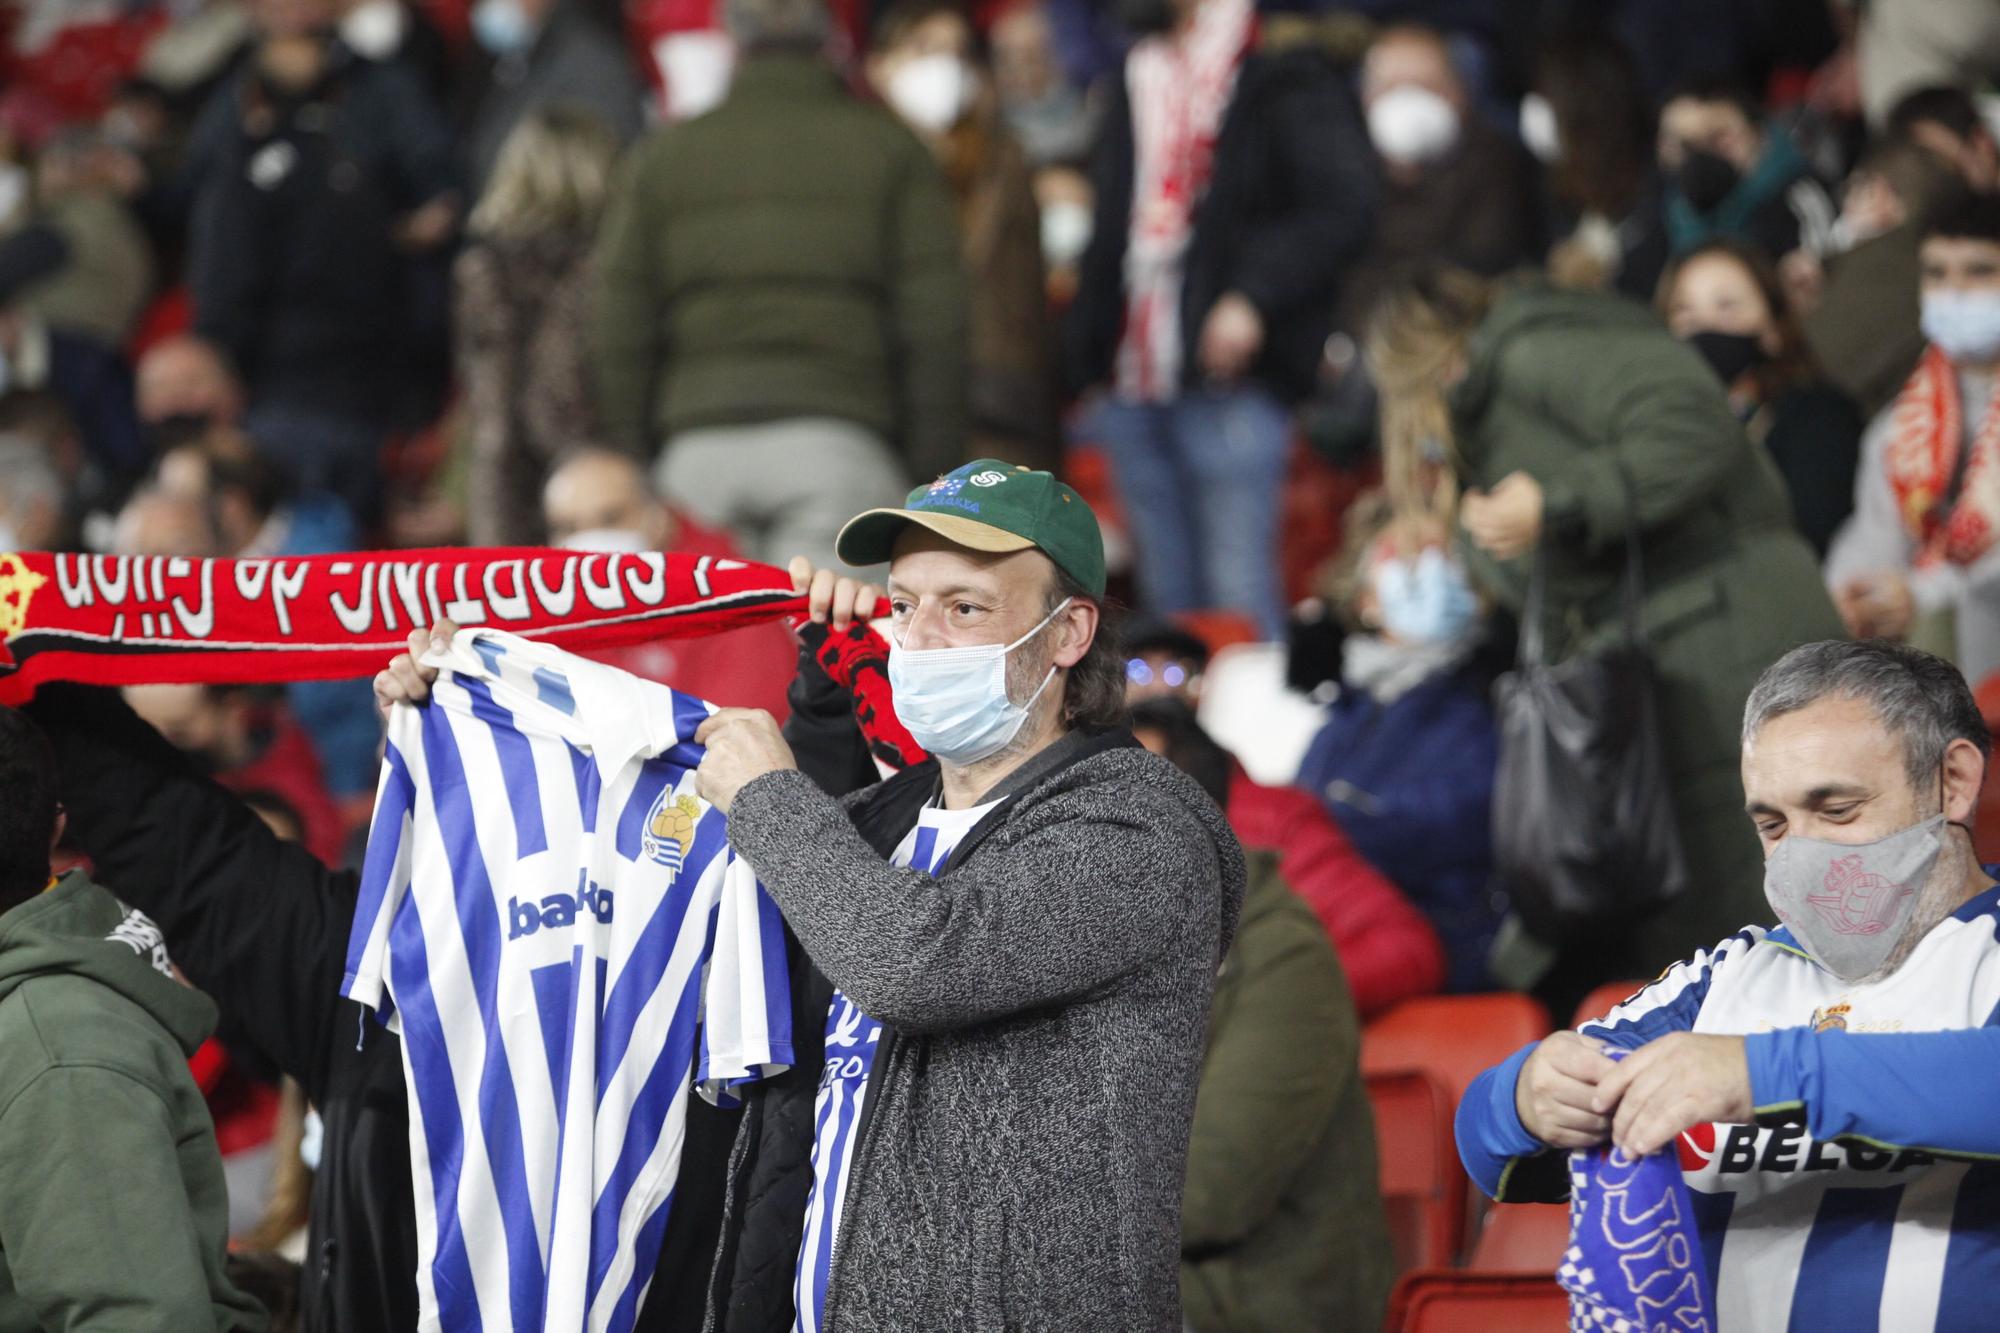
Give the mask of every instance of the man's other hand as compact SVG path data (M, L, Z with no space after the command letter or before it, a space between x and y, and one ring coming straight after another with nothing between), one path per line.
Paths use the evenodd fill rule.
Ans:
M1589 1147L1605 1141L1610 1129L1610 1117L1593 1107L1602 1081L1618 1067L1598 1046L1573 1031L1564 1030L1547 1037L1523 1065L1516 1084L1515 1105L1524 1128L1537 1139L1553 1148L1570 1149Z
M796 761L772 714L761 710L725 707L710 716L695 733L695 742L706 747L706 753L697 770L697 794L726 815L742 786L772 771L797 769Z
M1682 1131L1704 1123L1749 1123L1753 1118L1752 1095L1743 1037L1678 1032L1655 1040L1627 1056L1598 1082L1592 1106L1601 1115L1615 1115L1610 1136L1630 1157L1644 1156L1671 1144Z
M855 621L867 622L873 618L883 600L882 589L851 577L838 575L831 569L815 569L808 557L794 556L788 566L795 592L807 596L810 619L815 623L826 624L834 631L844 630Z
M393 705L399 703L422 704L428 700L438 668L421 665L421 657L429 651L448 648L459 627L449 619L436 622L430 629L413 631L409 637L407 651L396 656L386 668L375 676L373 686L378 712L385 716Z

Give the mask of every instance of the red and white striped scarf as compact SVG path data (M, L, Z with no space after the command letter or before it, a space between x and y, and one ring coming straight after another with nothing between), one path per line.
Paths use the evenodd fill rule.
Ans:
M1954 498L1950 492L1965 444L1964 412L1958 374L1946 355L1930 346L1897 398L1884 463L1905 524L1919 545L1917 563L1920 567L1945 562L1965 566L1986 553L2000 536L2000 381L1988 401L1973 407L1981 414Z
M1163 401L1177 394L1185 355L1179 310L1185 252L1191 235L1193 215L1211 179L1215 145L1244 54L1255 35L1253 0L1200 0L1190 23L1172 33L1143 38L1127 56L1126 75L1134 135L1134 191L1125 261L1126 314L1115 370L1118 394L1143 401Z

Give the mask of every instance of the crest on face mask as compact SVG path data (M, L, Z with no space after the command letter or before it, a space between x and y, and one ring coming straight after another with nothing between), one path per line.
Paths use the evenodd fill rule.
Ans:
M1825 874L1822 892L1808 895L1807 901L1833 931L1845 935L1874 936L1888 927L1905 889L1878 874L1866 870L1859 855L1834 860Z

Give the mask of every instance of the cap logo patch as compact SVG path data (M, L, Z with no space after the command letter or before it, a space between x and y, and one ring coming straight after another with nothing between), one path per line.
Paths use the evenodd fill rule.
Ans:
M974 486L983 487L989 487L1002 483L1007 479L1005 474L997 471L988 470L972 475L969 480Z
M935 497L941 497L953 495L963 488L964 483L963 479L944 477L930 483L927 489L929 495Z

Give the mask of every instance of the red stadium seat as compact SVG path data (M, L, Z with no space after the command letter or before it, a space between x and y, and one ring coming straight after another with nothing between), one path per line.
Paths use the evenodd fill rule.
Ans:
M1583 998L1569 1023L1572 1028L1578 1027L1585 1022L1603 1018L1615 1007L1626 1000L1649 983L1642 981L1622 981L1602 984Z
M1460 1246L1466 1216L1467 1180L1456 1153L1452 1122L1454 1103L1440 1080L1419 1070L1368 1074L1365 1081L1374 1115L1382 1194L1399 1270L1447 1265L1454 1262Z
M1511 1274L1480 1274L1445 1271L1406 1274L1392 1297L1387 1328L1394 1333L1559 1333L1568 1328L1568 1298L1552 1277Z
M1530 997L1514 993L1422 997L1403 1002L1364 1027L1361 1062L1363 1073L1421 1071L1432 1074L1448 1089L1454 1109L1475 1075L1506 1058L1522 1045L1547 1035L1551 1029L1546 1009Z
M1526 1273L1547 1276L1558 1268L1569 1241L1569 1209L1562 1205L1537 1203L1493 1204L1488 1210L1467 1263L1468 1270L1484 1273Z

